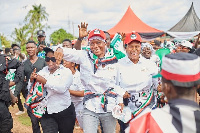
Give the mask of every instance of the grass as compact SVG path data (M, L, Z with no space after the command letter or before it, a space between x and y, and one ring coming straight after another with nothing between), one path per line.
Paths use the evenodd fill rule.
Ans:
M27 113L24 114L19 116L18 115L18 119L20 122L21 123L26 126L31 126L31 121Z
M24 108L26 113L22 115L18 116L18 120L21 121L19 122L26 126L31 126L31 121L29 117L25 108ZM22 96L22 95L21 93L21 97L20 97L23 104L25 101L25 100Z

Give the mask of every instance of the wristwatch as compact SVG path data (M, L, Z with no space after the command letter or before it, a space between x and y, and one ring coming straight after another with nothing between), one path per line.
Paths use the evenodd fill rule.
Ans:
M84 39L82 38L78 38L79 41L82 41Z

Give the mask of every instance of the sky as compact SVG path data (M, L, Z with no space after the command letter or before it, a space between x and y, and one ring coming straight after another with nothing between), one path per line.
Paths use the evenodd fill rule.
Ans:
M144 22L150 26L164 31L168 30L182 19L189 9L193 1L196 13L200 18L200 0L0 0L0 34L4 34L9 40L14 40L10 37L15 28L19 28L23 23L24 18L30 9L32 9L32 5L36 4L37 5L42 4L42 6L46 7L46 11L49 15L47 24L50 26L50 29L45 30L47 38L46 41L50 43L49 38L50 34L59 29L62 28L78 37L78 26L82 22L88 23L88 29L91 30L97 28L104 30L108 30L114 26L118 23L125 13L129 5L132 9L135 14Z

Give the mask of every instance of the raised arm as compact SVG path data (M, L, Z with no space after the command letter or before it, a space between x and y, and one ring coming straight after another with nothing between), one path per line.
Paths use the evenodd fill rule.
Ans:
M83 24L81 21L81 25L82 26L78 25L79 31L79 37L74 45L74 48L77 50L81 50L81 43L84 37L88 36L89 32L88 30L87 32L87 28L88 24L84 22Z

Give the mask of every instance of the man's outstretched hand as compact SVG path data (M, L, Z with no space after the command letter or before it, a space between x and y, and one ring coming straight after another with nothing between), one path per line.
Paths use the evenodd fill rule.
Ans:
M87 36L88 36L89 32L88 30L87 32L87 28L88 24L84 22L81 22L81 25L78 25L79 31L79 38L81 38L81 39Z

